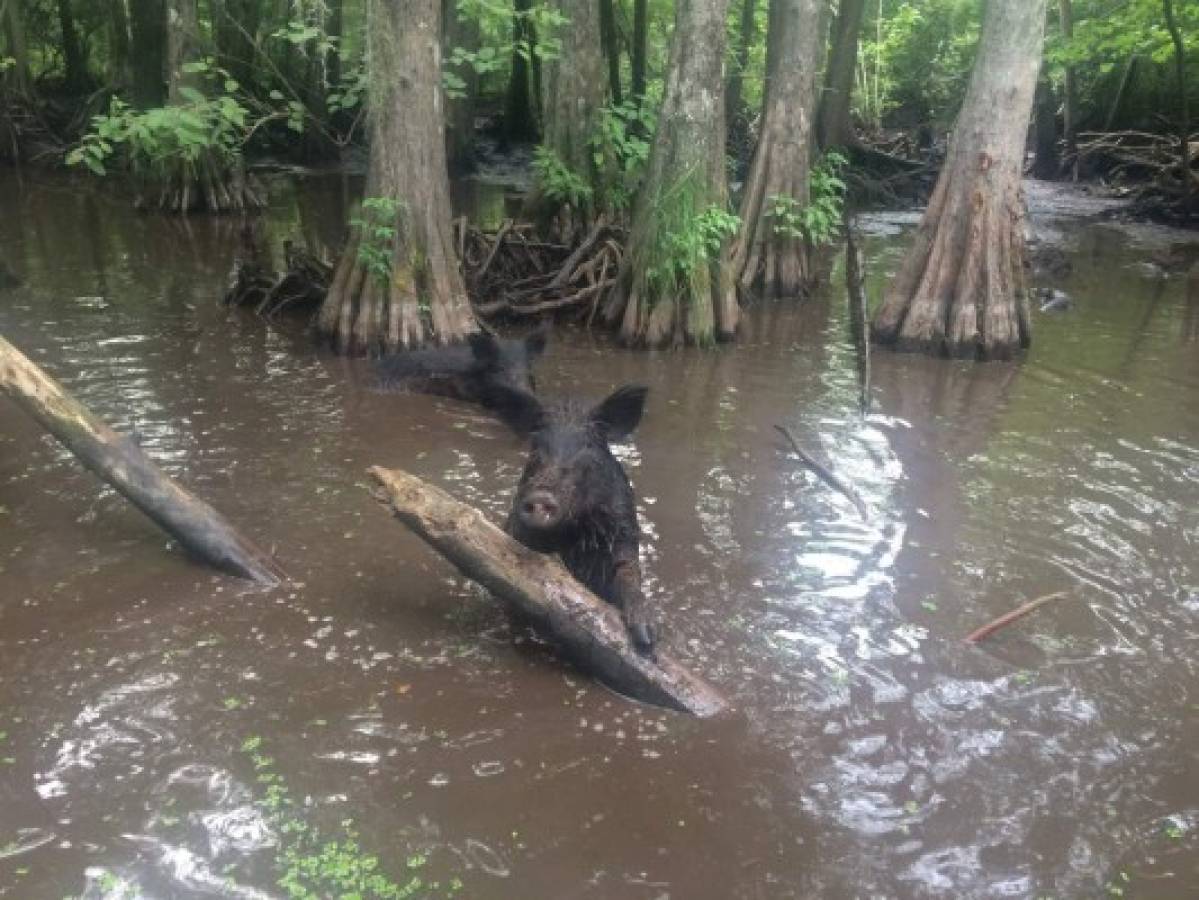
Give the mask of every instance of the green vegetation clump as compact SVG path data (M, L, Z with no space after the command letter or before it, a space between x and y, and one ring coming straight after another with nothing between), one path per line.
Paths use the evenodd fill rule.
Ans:
M455 877L446 884L428 881L422 873L428 859L421 853L405 853L402 874L389 874L379 856L365 850L352 819L342 819L335 829L323 829L309 823L293 799L283 777L276 771L275 760L263 752L263 740L252 735L243 742L241 749L254 767L257 783L265 789L265 795L255 802L278 835L276 866L279 886L290 900L403 900L415 897L455 897L463 890L463 883Z
M809 185L809 202L804 206L792 197L776 195L768 198L768 214L773 232L777 235L806 240L814 245L828 243L836 236L843 214L846 185L840 174L848 162L845 156L836 151L830 151L811 169Z

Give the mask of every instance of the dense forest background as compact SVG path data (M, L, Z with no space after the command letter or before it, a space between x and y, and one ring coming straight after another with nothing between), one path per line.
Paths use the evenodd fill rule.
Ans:
M492 155L532 144L532 186L522 214L544 245L579 251L551 261L590 265L586 285L565 275L490 308L493 313L554 312L593 299L591 313L631 345L705 344L735 336L739 306L753 296L802 297L818 275L811 254L841 232L842 203L897 204L927 201L939 170L947 197L925 219L954 223L930 247L987 228L1010 232L1019 201L1012 192L1034 151L1038 177L1097 180L1138 192L1141 212L1187 223L1195 214L1189 107L1198 69L1193 43L1199 8L1172 0L839 0L514 0L511 4L486 0L0 0L0 158L126 175L138 207L177 212L253 210L265 201L245 162L329 163L369 155L365 196L345 252L312 294L322 294L319 329L344 350L363 352L455 340L473 328L480 301L525 274L500 264L482 278L465 250L481 239L452 231L446 178L476 166L481 145ZM927 260L913 262L906 293L875 337L953 355L1004 355L1029 339L1020 317L1022 241L1003 237L1004 258L930 273ZM1010 337L949 333L973 311L927 308L937 327L902 337L909 304L925 293L975 289L982 283L1002 317ZM1000 175L948 171L956 122L996 129L974 142ZM989 198L1010 196L973 224L957 200L976 188Z

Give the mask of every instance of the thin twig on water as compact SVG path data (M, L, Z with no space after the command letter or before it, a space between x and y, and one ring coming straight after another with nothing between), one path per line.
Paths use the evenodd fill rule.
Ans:
M1028 602L970 633L964 640L969 643L976 643L1041 607L1053 601L1066 598L1069 594L1065 591L1058 591L1037 598Z
M868 521L870 517L867 505L852 487L802 449L788 428L780 424L773 426L787 439L795 453L806 466L828 485L843 495L853 504L864 521Z

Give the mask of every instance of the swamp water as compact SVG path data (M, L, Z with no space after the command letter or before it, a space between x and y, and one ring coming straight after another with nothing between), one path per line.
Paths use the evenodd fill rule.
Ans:
M1071 313L1035 316L1035 345L1022 365L970 364L875 353L872 413L862 417L841 283L805 305L751 309L741 343L713 352L634 353L561 329L537 374L542 391L598 396L623 380L651 385L647 419L620 453L638 490L648 594L665 624L665 642L731 695L739 715L706 723L628 703L558 663L544 647L513 640L503 612L379 509L364 489L368 464L403 466L501 518L524 461L521 444L485 415L445 400L369 393L367 364L320 353L294 325L268 325L217 303L238 238L235 223L137 216L106 192L0 173L0 252L26 283L0 295L0 331L116 427L131 430L161 465L276 554L298 585L262 593L190 562L128 504L93 478L9 402L0 402L0 895L16 897L285 897L279 877L352 878L370 853L399 886L422 880L416 895L491 898L1070 897L1196 897L1199 878L1199 297L1144 262L1180 235L1076 220L1051 190L1033 190L1035 228L1065 248L1074 270L1059 283L1076 301ZM343 221L344 181L325 177L272 189L274 237L298 226L331 243ZM868 524L784 451L776 422L853 482L875 512ZM911 215L864 219L871 297L899 262ZM1025 599L1064 588L1071 594L974 648L961 637ZM295 832L296 824L342 842L334 851Z

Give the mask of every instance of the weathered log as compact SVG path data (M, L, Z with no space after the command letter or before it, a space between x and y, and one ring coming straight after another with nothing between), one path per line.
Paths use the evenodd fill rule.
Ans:
M194 555L222 570L265 584L275 584L286 578L279 567L267 554L239 535L219 513L172 481L133 440L116 432L81 404L9 342L0 335L0 388L93 472L116 489Z
M451 497L448 493L400 470L372 467L367 471L382 489L374 494L403 523L470 578L485 587L549 635L575 662L612 688L635 699L707 718L728 709L728 701L713 687L660 649L652 660L633 649L618 611L591 593L572 576L558 559L524 547L487 519L480 511Z

